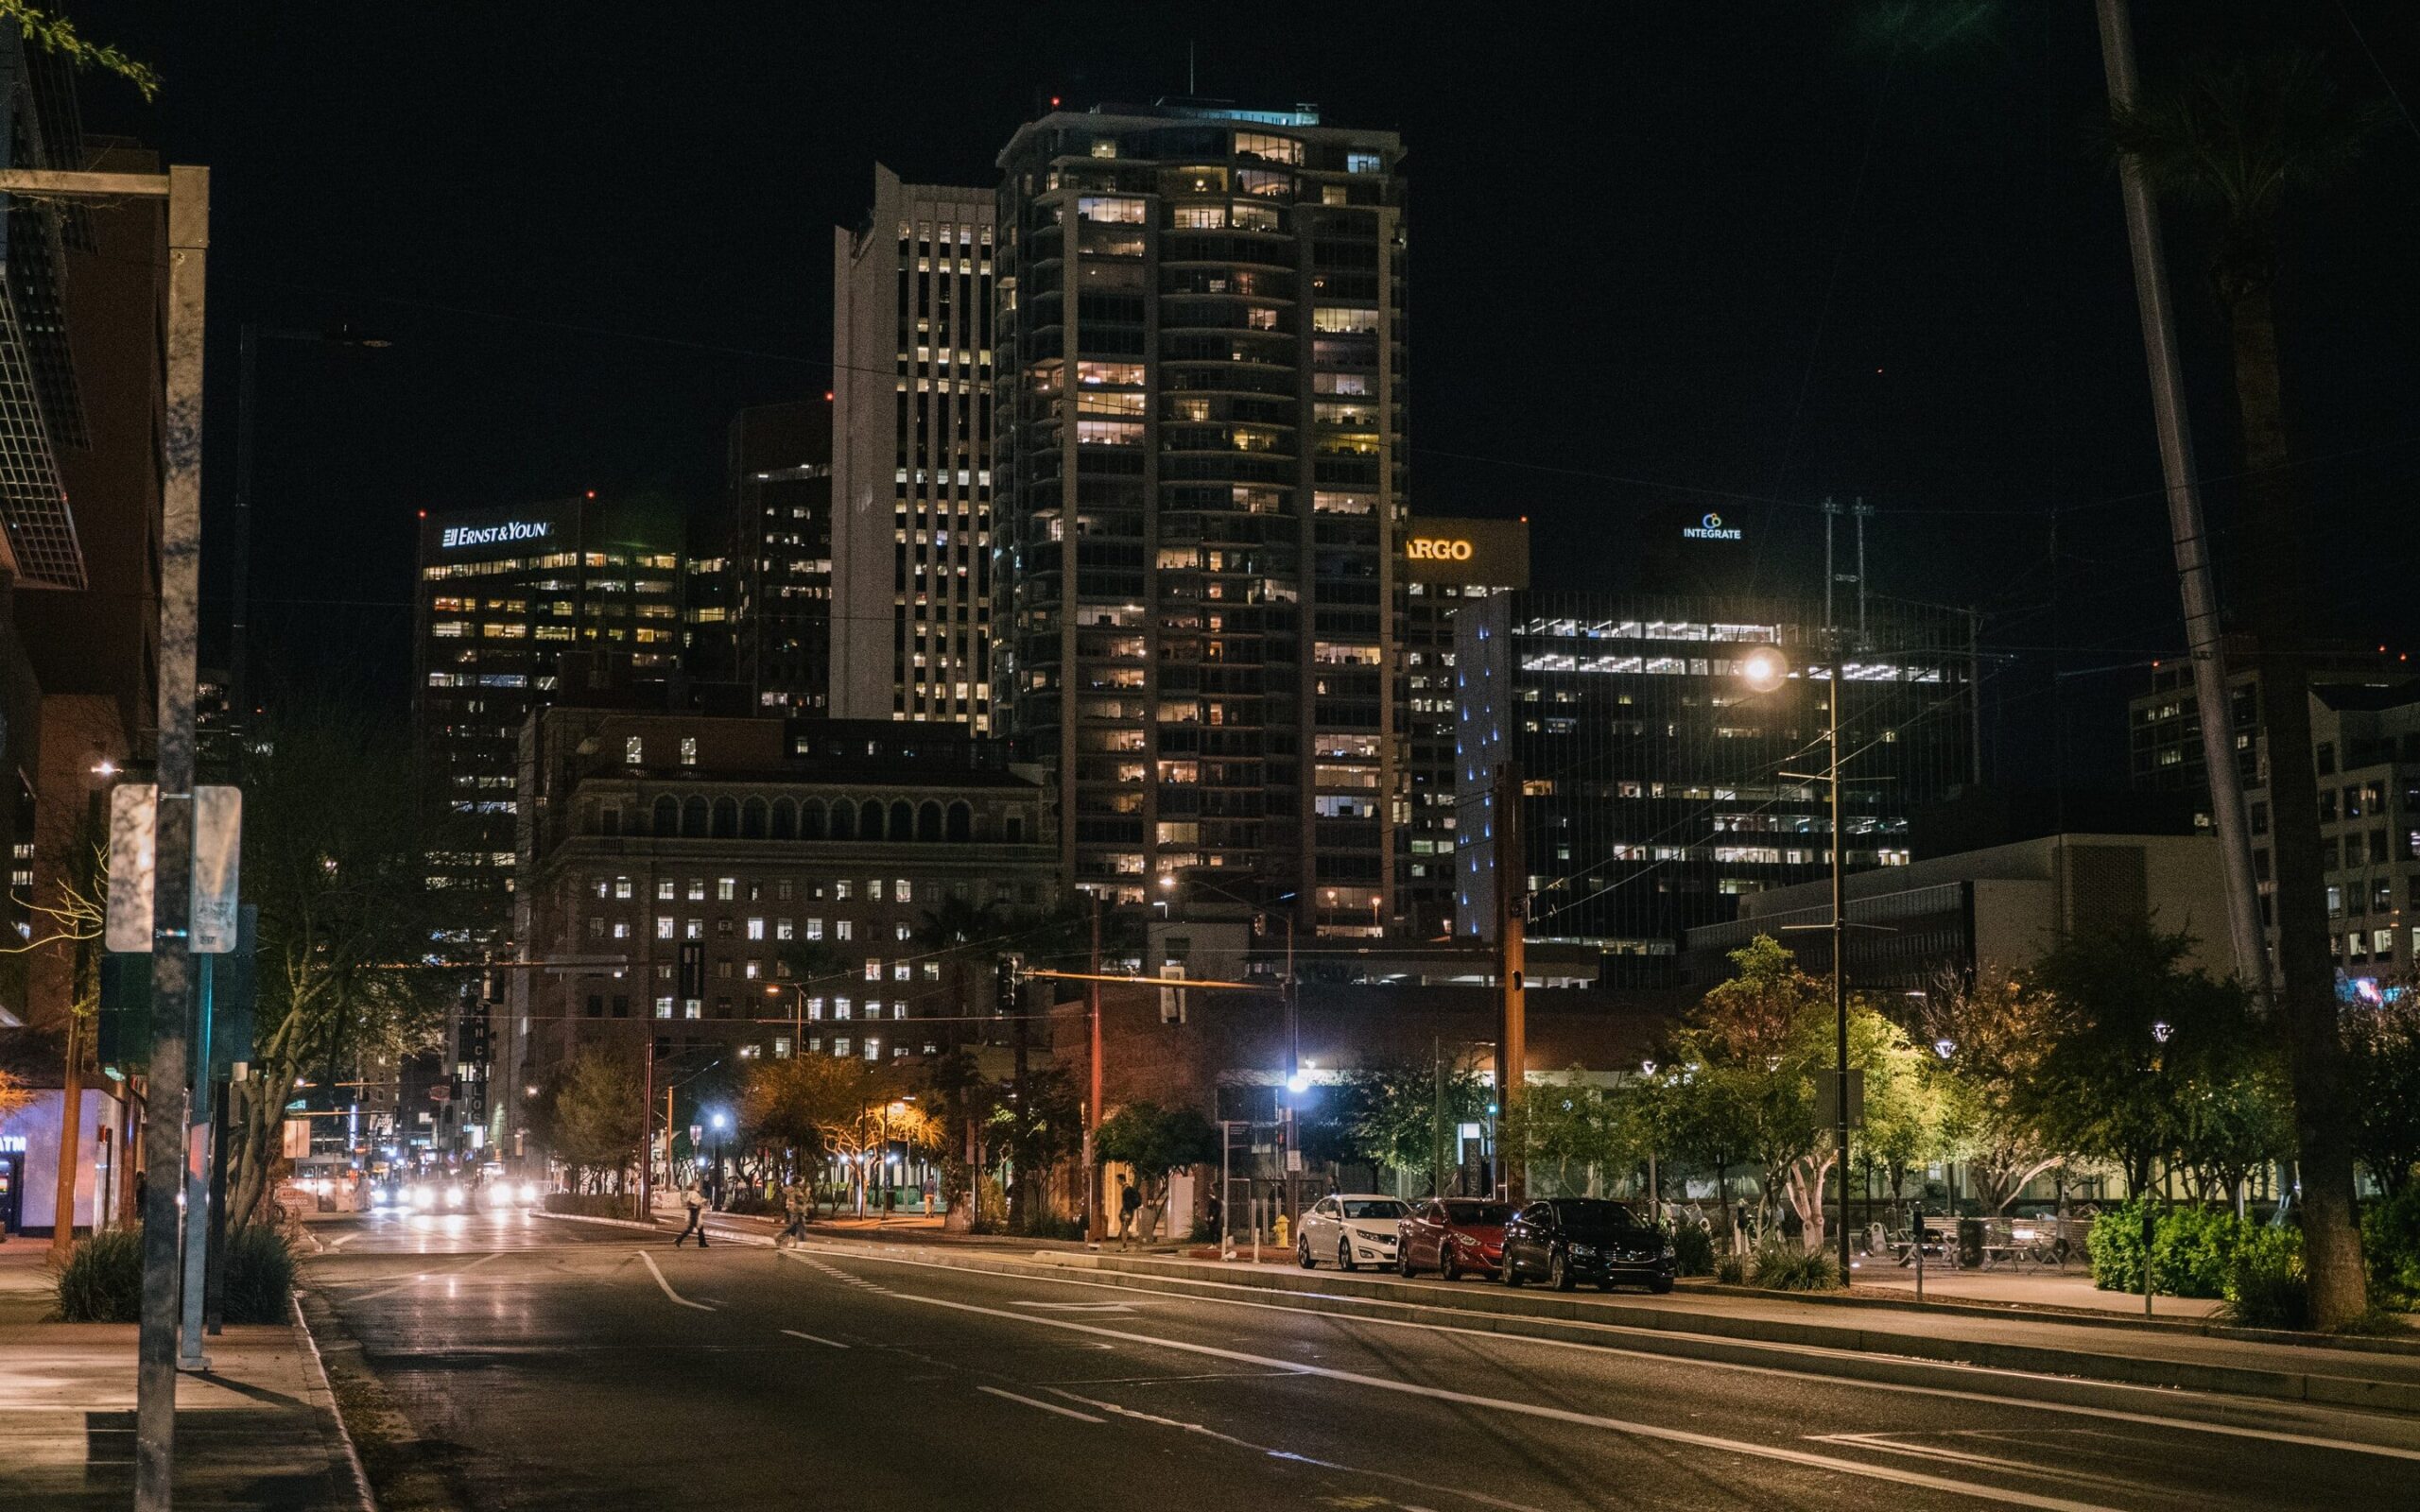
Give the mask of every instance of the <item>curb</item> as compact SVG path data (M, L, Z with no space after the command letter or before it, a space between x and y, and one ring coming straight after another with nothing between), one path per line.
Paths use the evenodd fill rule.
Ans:
M299 1290L288 1294L293 1329L302 1344L318 1383L314 1406L320 1418L321 1435L341 1445L361 1512L379 1512L358 1451L336 1403L334 1391L319 1345L305 1320L302 1303L302 1293Z
M367 1512L459 1512L459 1503L430 1459L428 1447L362 1358L361 1345L349 1334L324 1297L315 1291L298 1290L294 1296L299 1318L331 1394L333 1414L345 1435L348 1451L360 1476ZM380 1476L388 1494L382 1503L371 1487L367 1465L373 1460L383 1462ZM339 1388L355 1396L355 1422L347 1422ZM355 1425L373 1442L367 1459L359 1452Z
M2031 1393L2051 1400L2075 1400L2077 1391L2091 1391L2087 1405L2108 1405L2113 1390L2135 1404L2144 1387L2298 1401L2406 1417L2420 1417L2420 1383L2383 1381L2249 1366L2212 1365L2032 1345L1940 1338L1843 1326L1733 1317L1653 1308L1564 1301L1543 1296L1521 1298L1478 1290L1444 1306L1426 1288L1415 1293L1402 1283L1237 1274L1205 1277L1173 1274L1167 1264L1096 1256L1048 1257L1046 1263L1189 1285L1315 1298L1325 1305L1342 1304L1378 1315L1449 1314L1458 1324L1487 1332L1559 1336L1553 1330L1576 1333L1582 1342L1606 1343L1603 1332L1618 1331L1626 1347L1756 1364L1776 1349L1823 1358L1831 1373L1856 1376L1887 1363L1896 1373L1868 1378L1939 1385L1941 1371L1988 1370L2031 1383Z

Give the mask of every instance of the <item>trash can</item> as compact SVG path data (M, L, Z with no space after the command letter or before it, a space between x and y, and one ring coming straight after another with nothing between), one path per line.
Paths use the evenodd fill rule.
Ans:
M1979 1217L1961 1217L1957 1222L1957 1263L1960 1268L1979 1269L1984 1263L1985 1230L1984 1220Z

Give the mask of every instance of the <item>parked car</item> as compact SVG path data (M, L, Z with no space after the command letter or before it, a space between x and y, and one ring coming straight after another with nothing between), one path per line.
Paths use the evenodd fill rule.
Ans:
M1624 1204L1604 1199L1555 1198L1524 1204L1505 1228L1500 1276L1507 1286L1516 1287L1532 1279L1567 1292L1583 1280L1608 1291L1618 1282L1641 1284L1659 1294L1672 1290L1677 1257L1668 1234L1634 1216Z
M1387 1266L1395 1263L1399 1225L1409 1209L1399 1198L1369 1194L1333 1194L1321 1199L1303 1214L1296 1244L1298 1264L1311 1269L1322 1259L1332 1258L1340 1269L1351 1272L1363 1263Z
M1400 1225L1397 1262L1398 1272L1408 1278L1431 1269L1450 1282L1471 1274L1493 1276L1500 1264L1505 1225L1513 1211L1508 1203L1474 1198L1432 1198L1416 1204Z

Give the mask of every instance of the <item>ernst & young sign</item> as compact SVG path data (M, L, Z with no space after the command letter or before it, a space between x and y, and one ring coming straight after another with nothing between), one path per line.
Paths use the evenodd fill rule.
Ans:
M441 533L441 549L456 549L541 540L552 534L552 522L514 522L484 526L469 525L445 526Z

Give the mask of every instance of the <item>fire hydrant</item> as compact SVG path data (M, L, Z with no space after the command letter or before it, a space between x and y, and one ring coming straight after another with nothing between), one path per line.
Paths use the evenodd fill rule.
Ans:
M1282 1250L1289 1244L1289 1228L1288 1217L1282 1211L1273 1219L1272 1233L1274 1246Z

